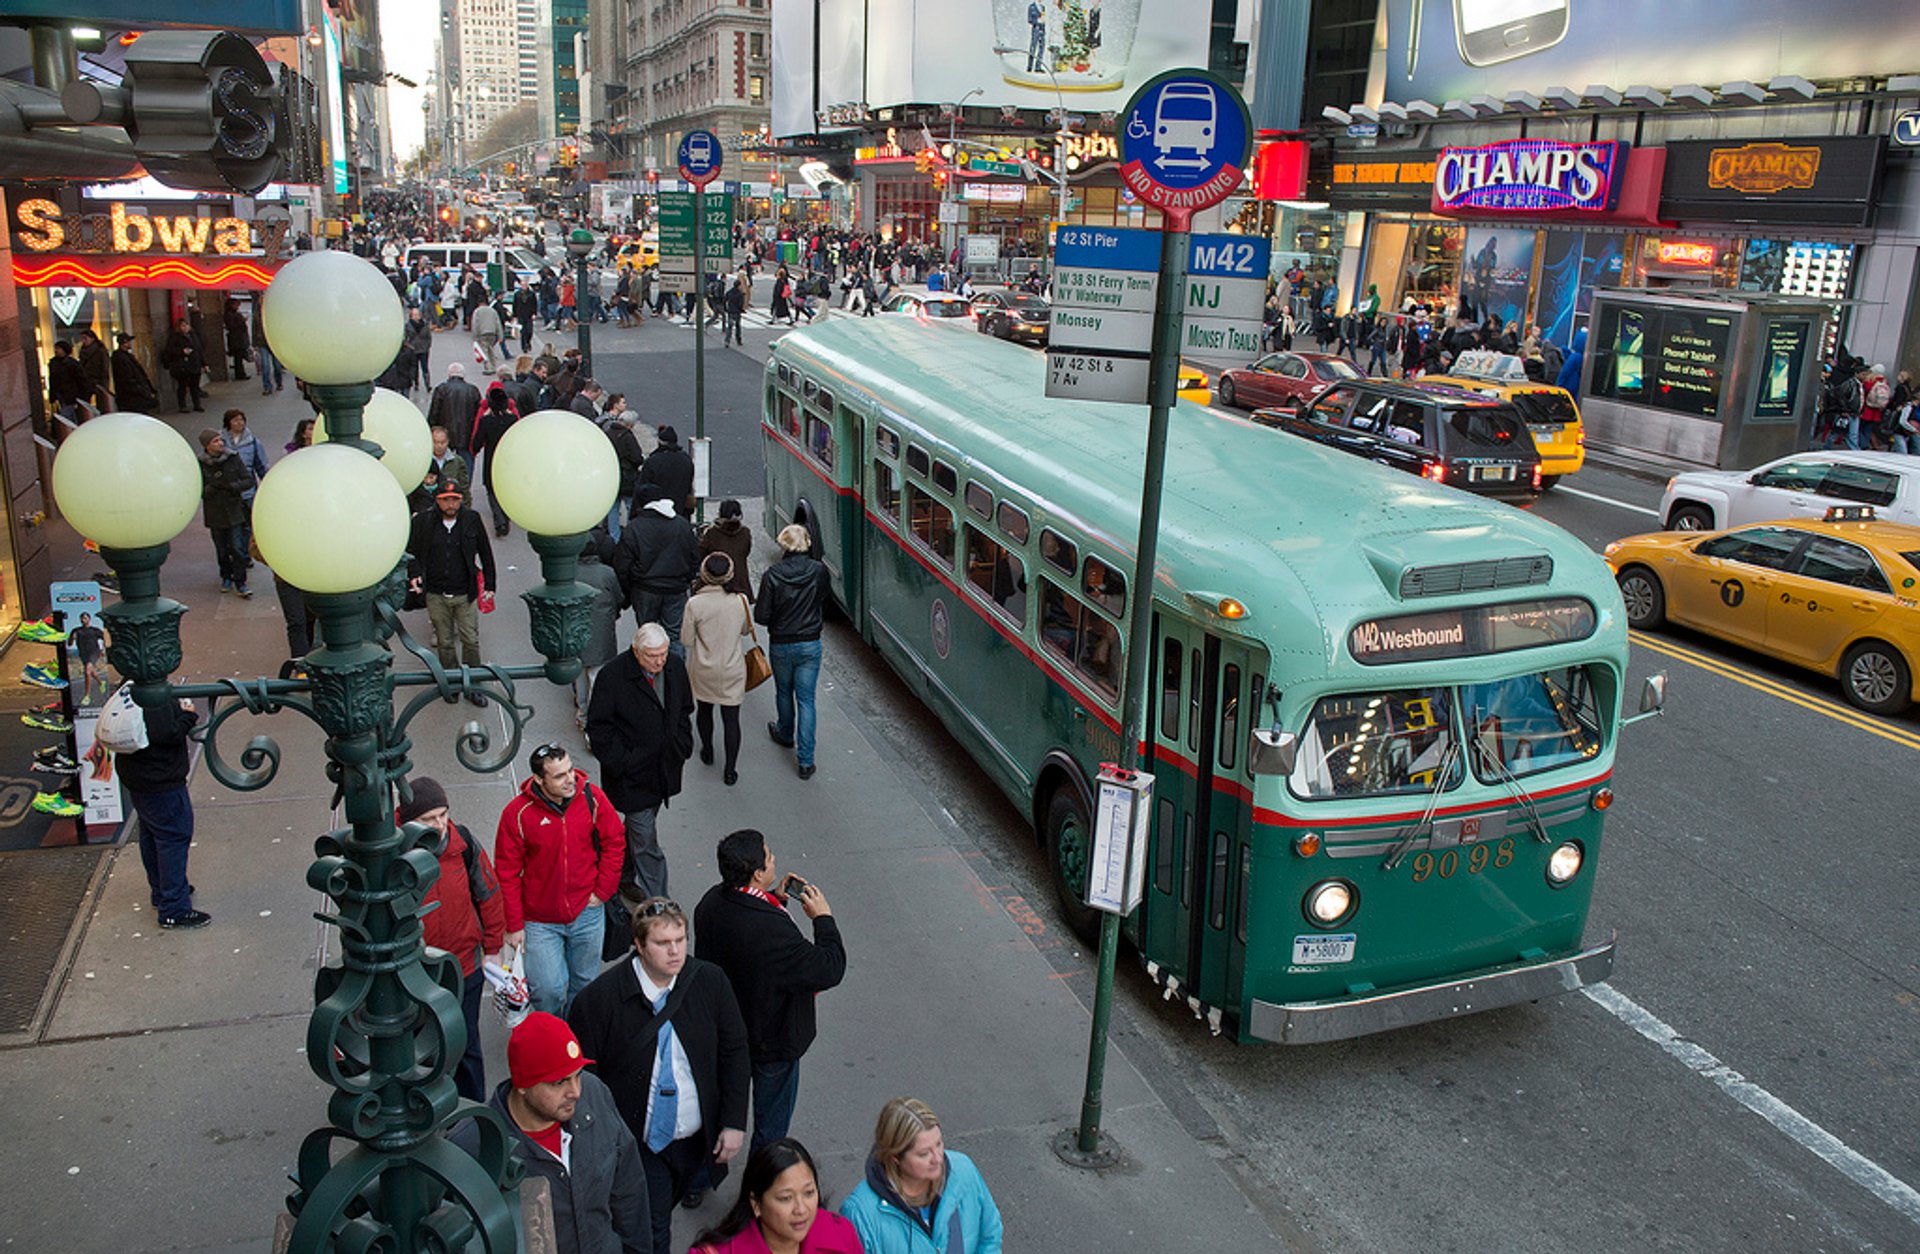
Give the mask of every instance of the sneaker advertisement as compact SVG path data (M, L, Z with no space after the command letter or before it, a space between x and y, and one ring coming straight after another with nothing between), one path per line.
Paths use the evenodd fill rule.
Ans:
M125 807L113 766L113 753L95 745L95 731L103 705L116 687L106 660L106 638L101 617L102 591L98 582L54 582L49 590L66 632L67 668L73 705L73 759L79 766L81 821L91 830L115 832L125 817Z

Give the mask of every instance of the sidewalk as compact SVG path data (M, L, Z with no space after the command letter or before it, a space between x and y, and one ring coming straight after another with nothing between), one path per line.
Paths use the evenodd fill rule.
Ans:
M820 999L821 1036L807 1057L794 1131L820 1159L824 1187L837 1202L858 1180L877 1109L891 1095L918 1095L940 1113L949 1143L978 1161L1006 1217L1008 1250L1265 1249L1278 1243L1208 1149L1183 1130L1117 1046L1109 1056L1105 1126L1133 1161L1105 1177L1075 1172L1056 1161L1049 1142L1077 1116L1088 1031L1088 1012L919 796L887 746L833 683L842 634L831 634L820 694L820 774L804 784L760 730L772 711L770 688L747 696L739 786L723 788L717 769L689 763L686 790L661 819L675 897L690 907L714 881L714 841L741 825L764 829L783 865L822 885L841 923L851 957L845 985ZM303 1043L313 978L336 939L311 916L327 903L304 885L314 836L331 825L319 731L290 713L266 720L236 716L219 746L231 760L253 734L274 734L286 753L279 779L257 794L231 794L198 770L191 786L199 819L192 874L213 927L173 934L157 930L136 849L118 850L38 1044L0 1053L0 1094L18 1131L0 1150L0 1229L18 1249L71 1251L265 1250L301 1138L322 1123L327 1091L307 1068ZM185 678L273 673L285 651L277 604L264 578L251 602L220 596L204 528L194 527L175 546L164 588L188 604ZM571 745L589 773L595 769L563 692L536 681L518 689L537 708L516 763L495 777L472 776L455 764L452 739L472 708L432 706L411 728L417 771L447 783L455 815L490 845L495 817L523 776L526 751L545 740ZM233 403L247 407L259 436L277 453L306 409L292 390L268 399L243 382L218 388L209 417ZM490 659L533 662L522 602L508 594L481 628ZM495 547L506 594L536 582L539 567L519 530ZM699 1212L678 1217L676 1251L733 1200L733 1180ZM490 1013L483 1029L490 1083L504 1078L504 1034ZM434 358L453 361L465 338L440 336ZM175 420L191 437L203 416Z

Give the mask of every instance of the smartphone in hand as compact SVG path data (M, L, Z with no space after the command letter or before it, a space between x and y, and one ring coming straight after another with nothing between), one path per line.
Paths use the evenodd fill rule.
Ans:
M780 894L784 897L793 897L804 891L809 885L804 879L796 874L789 873L784 878L780 887Z

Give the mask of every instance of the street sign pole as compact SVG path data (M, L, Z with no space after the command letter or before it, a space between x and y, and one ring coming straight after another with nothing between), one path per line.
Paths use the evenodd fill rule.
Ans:
M705 300L705 213L706 187L720 174L721 148L718 138L711 131L697 130L682 136L677 155L680 174L693 187L694 277L693 309L695 336L695 441L703 441L705 434L705 373L704 348L706 323ZM704 500L703 496L696 505L695 523L704 522Z
M1226 81L1201 70L1173 70L1152 78L1138 90L1118 118L1122 181L1144 200L1162 210L1163 222L1150 369L1149 412L1122 716L1122 765L1151 776L1152 758L1142 753L1162 496L1170 415L1177 397L1183 291L1188 271L1191 213L1221 201L1242 182L1252 140L1251 119L1243 99ZM1055 1142L1056 1153L1069 1164L1094 1170L1119 1162L1120 1152L1102 1138L1104 1078L1122 909L1102 913L1087 1070L1078 1127ZM1191 106L1203 92L1212 98L1207 116L1216 120L1201 137L1196 126L1154 124ZM1173 99L1161 98L1170 85L1179 88Z

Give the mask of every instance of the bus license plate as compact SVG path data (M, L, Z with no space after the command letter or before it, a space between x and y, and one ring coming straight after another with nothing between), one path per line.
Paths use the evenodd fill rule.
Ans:
M1486 466L1474 468L1474 481L1487 482L1502 482L1510 480L1513 474L1513 468L1509 466Z
M1293 965L1324 965L1350 962L1353 958L1357 934L1346 933L1326 935L1298 935L1293 938L1292 961Z

